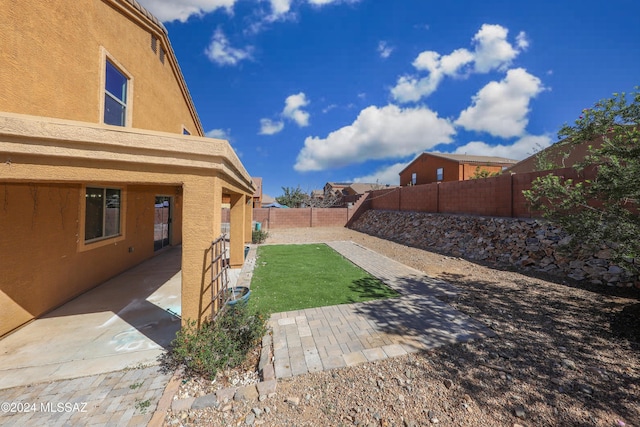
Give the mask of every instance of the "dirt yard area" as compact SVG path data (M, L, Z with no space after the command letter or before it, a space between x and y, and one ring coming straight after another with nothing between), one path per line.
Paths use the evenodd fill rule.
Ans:
M508 271L402 245L343 228L271 230L266 244L288 244L350 240L395 260L449 282L459 288L459 294L446 302L496 331L497 337L442 347L431 351L340 369L279 380L276 395L260 402L225 402L214 408L190 412L179 424L186 425L342 426L420 426L436 424L458 426L640 426L640 304L638 291L603 287L596 288Z

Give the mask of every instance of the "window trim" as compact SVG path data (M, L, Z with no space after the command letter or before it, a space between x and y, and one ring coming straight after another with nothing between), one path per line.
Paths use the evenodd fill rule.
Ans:
M97 248L112 244L116 244L121 241L125 240L126 236L127 188L119 185L100 183L82 184L79 194L80 198L80 203L79 222L80 220L79 232L77 236L78 247L80 252ZM86 222L86 196L87 188L93 188L112 189L120 191L120 229L118 234L109 236L105 236L89 240L85 240Z
M444 168L442 167L438 168L436 168L436 181L439 182L444 180Z
M99 88L100 94L99 118L98 122L107 126L128 127L132 127L133 109L133 95L134 79L131 73L103 47L101 49L101 75L100 73L101 79ZM106 73L107 61L111 63L120 73L127 78L127 85L125 99L125 121L124 126L112 125L105 123L105 103L107 95L106 84ZM120 102L116 97L116 101ZM115 95L111 94L112 97Z

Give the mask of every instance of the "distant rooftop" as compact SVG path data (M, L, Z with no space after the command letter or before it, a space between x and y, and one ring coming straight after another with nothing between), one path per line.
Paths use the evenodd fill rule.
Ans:
M511 164L515 164L519 161L513 159L491 156L484 156L461 154L442 153L430 152L426 152L422 154L426 154L448 159L451 160L466 163L488 163Z

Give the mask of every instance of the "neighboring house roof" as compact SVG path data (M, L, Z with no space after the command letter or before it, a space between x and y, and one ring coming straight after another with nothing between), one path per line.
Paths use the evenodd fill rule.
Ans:
M349 186L356 194L363 194L367 192L387 188L394 188L399 186L391 185L387 185L376 183L354 183Z
M275 198L265 193L263 193L262 196L262 207L266 207L264 206L266 205L276 202Z
M520 161L506 170L506 172L517 173L523 173L541 170L559 168L571 167L584 160L589 153L589 147L600 148L603 143L603 137L599 136L590 141L575 143L565 139L557 142L546 148Z
M350 182L327 182L324 187L324 192L332 191L333 193L340 192L341 194L341 191L353 184Z
M311 191L311 197L316 198L322 198L324 195L324 191L322 190L316 189Z
M507 166L516 164L518 161L513 159L491 156L482 156L462 154L443 153L431 152L424 152L419 155L406 166L400 173L404 172L407 169L422 156L430 156L437 157L464 164L500 165Z

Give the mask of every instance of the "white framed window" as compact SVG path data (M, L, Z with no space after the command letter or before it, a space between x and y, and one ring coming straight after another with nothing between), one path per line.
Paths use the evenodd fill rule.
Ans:
M111 61L108 58L105 62L105 76L104 99L104 114L103 118L105 124L120 126L126 126L128 109L129 78Z
M84 230L84 239L85 243L96 241L121 235L121 222L122 190L117 188L95 187L86 186L85 191Z
M417 173L413 172L415 173L412 173L411 180L411 185L416 185L417 179Z
M443 168L437 168L436 173L436 181L443 181Z
M188 129L187 130L184 126L183 129L183 135L191 135L191 134Z

